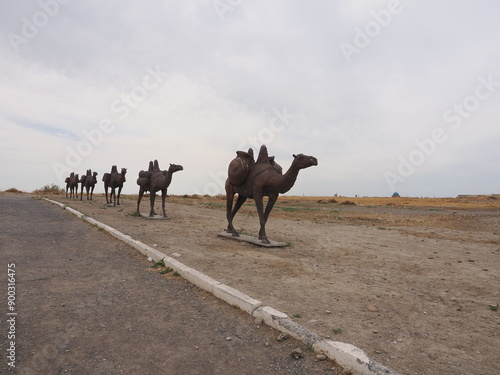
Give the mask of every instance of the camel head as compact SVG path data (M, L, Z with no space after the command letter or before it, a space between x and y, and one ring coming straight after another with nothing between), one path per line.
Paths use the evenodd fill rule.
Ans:
M122 168L121 170L121 174L124 175L126 174L127 170L126 168Z
M178 171L182 171L183 169L184 168L180 165L172 164L171 163L168 171L169 173L173 173Z
M315 157L302 154L296 154L298 155L293 155L294 159L291 165L295 165L298 169L303 169L307 168L311 166L316 166L318 165L318 161Z

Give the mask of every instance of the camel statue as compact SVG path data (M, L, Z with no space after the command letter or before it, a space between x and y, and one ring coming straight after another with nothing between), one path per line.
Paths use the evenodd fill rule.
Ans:
M112 201L108 200L108 191L111 175L113 173L118 173L116 165L113 165L110 173L104 173L102 179L102 180L104 183L104 187L106 199L106 204L110 204L111 202Z
M113 165L112 169L110 174L107 173L103 176L104 183L106 192L106 200L109 204L113 198L113 206L121 205L119 201L124 182L126 181L125 175L127 171L127 168L122 168L120 173L118 173L116 165ZM109 202L108 201L108 197L107 192L108 186L111 190L109 198ZM118 188L118 199L116 193L116 188ZM105 180L105 175L109 175L110 176L106 176L106 182Z
M86 178L82 181L82 186L81 199L82 201L83 193L83 186L85 186L87 196L87 200L92 200L93 195L93 191L97 182L97 178L95 177L99 174L96 172L92 173L91 169L88 169L85 176L81 176ZM89 191L90 193L90 199L89 196Z
M140 171L137 183L140 187L137 205L137 213L140 213L139 208L141 199L142 199L144 192L150 192L150 207L151 207L149 216L151 217L155 216L154 205L156 192L161 190L162 194L162 203L163 217L167 217L165 210L165 201L167 193L167 189L171 182L173 173L183 170L182 165L171 164L168 170L161 171L157 159L154 162L150 161L148 171Z
M65 178L66 188L66 198L68 198L68 192L70 188L70 183L72 176L74 179L74 172L71 172L70 176Z
M75 172L71 172L70 176L65 179L66 185L66 198L68 198L68 189L70 192L70 198L77 198L78 191L79 175L74 173Z
M266 244L270 243L266 236L265 225L270 213L280 193L283 194L289 191L293 186L297 178L299 170L318 165L318 161L315 157L309 156L303 154L293 155L294 158L290 167L284 175L280 173L281 167L274 161L274 157L269 157L267 149L264 144L260 150L258 158L253 164L248 156L252 156L253 152L251 153L237 152L237 157L231 161L228 170L228 176L225 187L226 191L226 206L228 226L226 231L234 236L239 236L233 225L233 218L246 200L248 198L254 199L259 217L260 223L259 239ZM265 211L263 205L263 196L269 197ZM233 209L234 194L238 194L238 197ZM236 186L234 182L240 183Z
M81 188L80 186L81 192L80 199L81 201L83 197L83 193L85 185L86 177L87 177L86 175L82 175L80 179Z

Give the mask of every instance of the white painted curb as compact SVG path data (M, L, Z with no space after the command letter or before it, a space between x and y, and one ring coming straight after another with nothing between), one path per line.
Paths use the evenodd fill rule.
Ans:
M198 271L193 269L155 249L111 227L85 215L59 202L44 198L44 199L65 209L81 219L101 228L120 240L131 246L146 256L157 262L163 259L165 265L177 272L185 279L200 288L210 292L220 299L248 313L257 319L261 319L265 324L304 342L312 346L314 350L323 352L328 357L334 360L341 366L349 370L355 375L397 375L399 374L372 359L362 350L350 344L325 339L295 322L287 315L269 306L264 306L262 302L255 299Z

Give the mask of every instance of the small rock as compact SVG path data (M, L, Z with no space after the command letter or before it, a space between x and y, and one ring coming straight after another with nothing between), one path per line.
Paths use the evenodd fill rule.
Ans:
M233 339L230 337L226 337L226 341L230 341Z
M327 358L328 357L324 354L321 353L316 355L316 359L319 361L325 361Z
M371 312L377 312L379 311L377 307L370 305L366 307L367 310Z
M258 325L259 326L263 324L263 320L261 318L257 318L254 320L254 324Z
M288 335L284 333L280 334L277 338L276 341L281 342L285 341L288 337Z
M299 348L297 348L292 351L292 356L293 358L298 360L299 359L303 358L303 351Z
M181 254L177 252L176 252L171 255L174 257L181 257Z

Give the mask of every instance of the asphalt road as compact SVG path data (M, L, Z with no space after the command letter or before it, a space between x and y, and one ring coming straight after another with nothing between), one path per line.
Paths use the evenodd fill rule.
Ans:
M133 249L96 228L76 218L68 212L45 201L26 196L0 195L0 286L3 290L0 311L0 373L31 374L245 374L325 374L334 375L338 373L331 362L315 361L315 354L307 351L303 343L290 338L282 342L276 342L279 332L265 326L258 326L249 315L219 300L180 278L162 276L151 269L152 263ZM299 360L293 359L290 353L297 347L304 349L305 357Z

